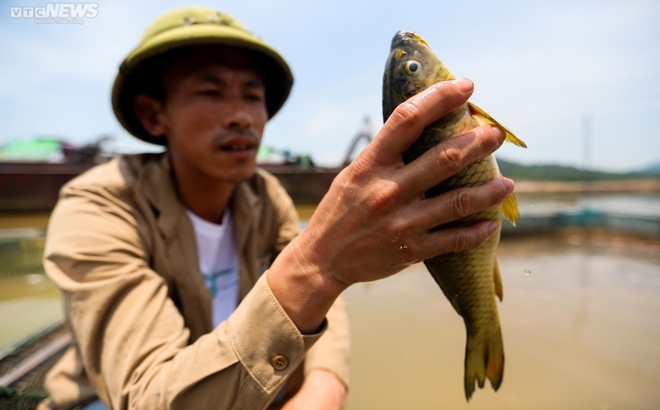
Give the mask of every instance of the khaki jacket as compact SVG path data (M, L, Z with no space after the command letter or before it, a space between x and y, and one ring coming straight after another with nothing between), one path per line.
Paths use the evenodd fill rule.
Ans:
M112 409L262 409L268 405L305 356L305 369L322 368L332 371L347 385L349 346L348 321L341 298L332 308L319 332L313 335L301 335L272 294L263 273L275 257L299 232L299 221L291 199L273 175L258 171L250 181L238 185L231 202L239 259L239 280L241 303L229 319L216 328L212 327L211 296L200 272L193 226L176 196L167 154L144 154L120 157L95 168L65 185L50 220L45 255L45 270L62 292L66 318L75 343L48 375L46 385L51 397L41 404L41 408L73 408L98 397Z

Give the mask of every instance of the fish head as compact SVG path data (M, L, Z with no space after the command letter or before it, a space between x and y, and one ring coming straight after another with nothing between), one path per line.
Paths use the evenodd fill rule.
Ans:
M385 122L397 106L414 95L426 89L435 83L441 81L451 80L455 78L452 74L435 54L424 39L415 33L407 31L400 31L395 34L391 44L391 50L386 63L383 80L383 118Z

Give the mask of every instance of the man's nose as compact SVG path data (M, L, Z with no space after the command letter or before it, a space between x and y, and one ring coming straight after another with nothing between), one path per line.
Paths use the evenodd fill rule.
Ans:
M253 124L253 120L252 116L247 108L244 103L235 101L227 107L227 111L225 114L225 127L231 129L245 129L250 128Z

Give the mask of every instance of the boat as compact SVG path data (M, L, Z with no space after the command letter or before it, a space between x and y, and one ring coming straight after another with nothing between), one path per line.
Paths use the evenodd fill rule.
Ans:
M97 163L58 163L36 162L0 162L0 212L35 211L49 211L55 206L61 187L70 180L93 167ZM345 167L302 167L298 165L283 163L265 163L258 166L277 176L296 204L307 204L318 203L327 191L335 177Z
M94 163L83 164L65 163L31 162L0 162L0 212L35 211L47 211L53 208L58 198L60 188L71 179L93 167Z
M104 136L92 143L78 147L67 143L63 140L52 138L42 138L26 141L19 140L7 144L0 148L0 212L43 211L48 211L52 209L57 201L60 189L65 183L96 165L108 160L109 156L102 153L102 144L110 138Z
M8 161L0 159L0 212L42 212L52 210L56 203L61 187L70 180L100 163L109 160L112 156L103 153L102 143L109 138L103 137L97 141L79 148L62 143L60 148L63 153L60 157L61 162L50 162L42 160L30 160L26 161L12 160ZM282 160L277 162L268 161L258 162L258 166L276 176L292 198L295 204L317 204L328 190L336 175L350 163L353 152L361 140L371 141L371 134L366 120L366 126L355 137L344 159L339 166L325 167L316 165L309 156L292 154L288 152L270 149L271 152L285 153Z

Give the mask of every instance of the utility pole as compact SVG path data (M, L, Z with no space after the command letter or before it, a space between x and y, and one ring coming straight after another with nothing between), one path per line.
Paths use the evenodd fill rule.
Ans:
M592 119L590 114L585 114L582 119L582 165L581 163L583 185L582 192L582 201L583 207L586 207L586 200L589 195L591 184L591 177L590 173L592 166Z
M585 114L582 119L582 167L584 180L586 181L589 179L587 175L591 169L592 151L592 139L591 132L592 124L591 114Z

